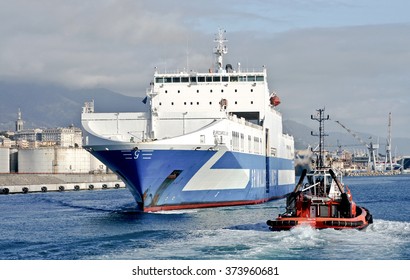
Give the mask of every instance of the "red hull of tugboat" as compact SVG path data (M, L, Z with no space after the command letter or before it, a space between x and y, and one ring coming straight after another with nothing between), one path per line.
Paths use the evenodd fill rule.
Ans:
M307 217L293 217L281 215L280 214L276 220L268 220L266 225L269 225L271 230L276 231L289 230L297 226L309 226L316 229L322 229L331 228L339 230L344 229L356 229L361 230L365 228L372 223L372 216L366 208L362 207L357 207L357 216L350 218L323 217L317 217L313 218Z

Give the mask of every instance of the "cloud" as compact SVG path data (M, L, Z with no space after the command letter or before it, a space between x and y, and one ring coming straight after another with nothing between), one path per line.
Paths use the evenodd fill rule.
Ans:
M386 135L388 111L393 113L393 131L398 136L410 136L406 126L410 118L408 90L410 85L410 24L401 20L407 17L404 1L394 1L384 4L364 1L359 5L351 1L286 1L282 0L268 1L209 1L199 4L195 1L133 1L93 0L53 1L48 0L30 1L17 0L3 2L0 11L0 79L30 80L55 83L73 87L103 87L130 95L143 96L150 81L155 67L163 71L190 69L205 71L213 65L212 49L214 34L219 26L227 30L229 53L225 61L234 65L239 61L244 68L260 68L265 64L268 69L270 89L277 91L282 100L280 108L286 118L306 123L317 108L325 107L333 119L338 119L354 130Z

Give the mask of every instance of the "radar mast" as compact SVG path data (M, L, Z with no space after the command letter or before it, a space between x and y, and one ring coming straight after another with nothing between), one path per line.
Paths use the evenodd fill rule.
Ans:
M228 53L228 50L225 44L223 43L227 42L226 38L225 37L226 30L219 29L218 34L216 34L216 37L214 41L215 43L216 41L217 45L214 50L214 54L216 55L216 71L218 72L222 72L223 70L223 55Z

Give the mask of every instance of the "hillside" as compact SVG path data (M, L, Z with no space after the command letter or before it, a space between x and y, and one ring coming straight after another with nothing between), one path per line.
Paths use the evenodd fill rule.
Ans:
M17 117L17 112L19 108L21 110L25 128L52 127L61 127L73 124L79 127L81 126L81 115L82 107L85 101L95 100L96 111L101 112L115 111L120 112L142 110L141 98L125 96L105 89L86 89L76 90L54 85L27 84L19 84L0 82L0 130L14 130L14 123Z

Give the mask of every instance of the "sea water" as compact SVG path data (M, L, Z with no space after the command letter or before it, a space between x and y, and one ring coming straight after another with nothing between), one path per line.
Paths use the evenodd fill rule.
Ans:
M137 212L132 196L127 189L17 194L0 196L0 260L7 260L147 260L230 260L234 259L249 260L410 260L410 176L401 175L380 177L345 177L344 182L350 188L356 203L369 209L373 215L374 223L365 230L318 230L307 227L301 227L281 232L271 232L266 224L266 220L275 218L280 213L284 212L284 199L257 205L148 213Z

